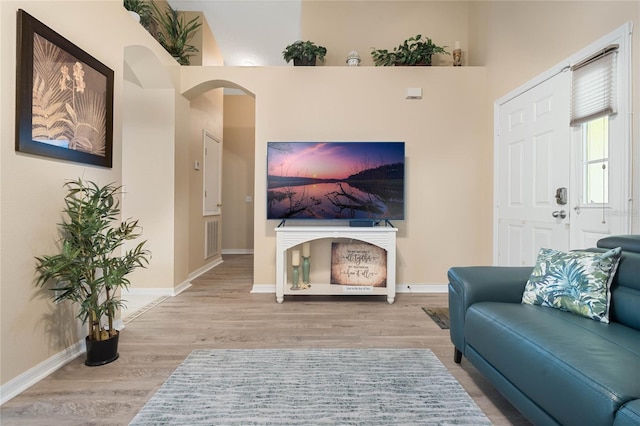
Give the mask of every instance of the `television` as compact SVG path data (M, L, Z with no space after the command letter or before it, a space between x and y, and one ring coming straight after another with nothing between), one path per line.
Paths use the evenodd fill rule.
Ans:
M404 219L405 209L405 175L404 171L405 157L404 142L267 142L267 219L286 220L294 219L368 221L375 222Z

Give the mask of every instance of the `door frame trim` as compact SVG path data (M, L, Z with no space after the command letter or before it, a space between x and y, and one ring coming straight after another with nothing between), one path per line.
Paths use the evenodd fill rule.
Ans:
M494 102L494 128L493 135L494 139L493 178L493 244L493 265L498 265L499 242L498 225L498 214L500 203L498 196L499 192L498 183L498 178L500 169L499 158L500 128L500 109L503 105L521 95L558 75L564 71L569 70L569 61L565 60L530 80L521 86L504 96Z
M494 143L493 204L493 265L497 264L498 258L498 210L499 206L498 191L498 173L499 169L498 156L500 121L499 110L501 106L564 71L568 71L571 65L581 61L615 40L621 40L619 50L622 54L623 62L618 65L632 71L627 74L625 81L620 80L618 84L621 89L618 93L619 112L618 116L623 122L621 126L623 130L623 151L630 153L628 160L624 162L623 179L622 199L626 199L629 207L623 223L627 233L631 233L633 216L632 180L633 174L633 153L631 149L632 128L633 124L631 118L633 114L632 101L632 84L633 72L631 68L633 22L629 21L616 29L525 83L494 102L494 129L493 133Z

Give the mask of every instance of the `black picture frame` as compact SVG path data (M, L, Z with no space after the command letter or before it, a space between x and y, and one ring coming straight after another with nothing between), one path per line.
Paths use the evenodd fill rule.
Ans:
M113 144L113 107L114 71L20 8L17 14L17 69L16 92L16 133L15 150L19 152L112 168Z

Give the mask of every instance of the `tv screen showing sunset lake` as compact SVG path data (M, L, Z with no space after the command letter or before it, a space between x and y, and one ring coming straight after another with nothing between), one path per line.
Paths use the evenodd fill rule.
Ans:
M313 219L378 220L404 219L404 142L267 142L267 219Z

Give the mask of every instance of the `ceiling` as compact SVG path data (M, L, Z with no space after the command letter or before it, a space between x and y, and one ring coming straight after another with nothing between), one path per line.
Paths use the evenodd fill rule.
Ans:
M300 26L301 0L167 0L173 8L183 11L202 11L217 42L223 56L225 66L271 66L286 65L281 52L289 44L300 39Z

